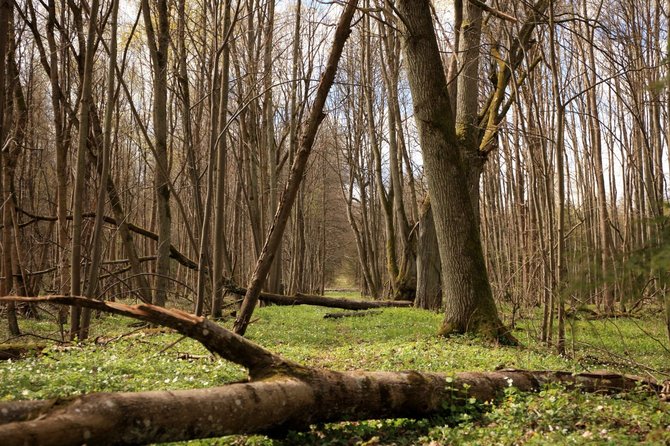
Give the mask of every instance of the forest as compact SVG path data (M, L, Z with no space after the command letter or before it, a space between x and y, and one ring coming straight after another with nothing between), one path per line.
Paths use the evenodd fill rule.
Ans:
M193 440L227 445L657 444L670 444L670 68L670 2L659 0L289 0L0 0L0 445L143 444Z

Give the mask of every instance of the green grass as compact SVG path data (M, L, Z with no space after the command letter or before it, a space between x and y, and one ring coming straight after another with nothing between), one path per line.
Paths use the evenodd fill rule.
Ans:
M416 370L442 372L469 370L490 370L501 367L533 369L559 369L577 371L604 369L662 377L670 365L670 356L662 322L655 318L590 321L578 320L568 324L568 357L559 357L535 341L537 321L523 320L516 334L525 346L521 348L491 346L467 335L445 339L434 336L441 316L431 312L411 309L391 308L363 317L324 320L322 315L335 310L315 307L272 307L258 308L247 334L250 339L281 355L307 365L338 370ZM232 445L368 445L385 444L405 445L422 444L434 446L457 444L485 445L502 444L670 444L670 413L667 404L642 392L611 396L581 394L553 386L536 395L509 391L501 401L448 417L417 420L381 420L313 426L310 432L288 434L287 438L275 439L259 436L238 436L190 443ZM60 347L52 341L42 355L0 363L0 400L46 398L99 391L125 391L197 388L221 384L245 378L245 371L240 367L209 355L200 345L175 333L133 328L129 319L116 316L105 316L95 320L91 341L79 345ZM46 319L42 321L21 321L24 331L51 338L59 337L58 326ZM9 339L4 324L0 330L0 340ZM31 336L12 341L43 342ZM182 359L186 353L198 359Z

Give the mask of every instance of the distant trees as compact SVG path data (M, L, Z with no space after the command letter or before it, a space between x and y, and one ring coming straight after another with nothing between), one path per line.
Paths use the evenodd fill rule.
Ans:
M536 28L536 43L525 50L523 82L512 81L509 94L517 96L508 118L501 128L499 156L490 157L482 186L482 230L495 297L514 306L541 303L544 309L545 320L537 335L547 343L562 343L560 305L576 308L592 304L605 313L637 311L641 305L665 294L661 270L652 270L645 260L661 240L655 230L664 226L662 214L651 207L656 191L667 188L660 153L667 151L667 138L653 137L655 92L651 80L666 73L668 68L661 62L663 45L652 31L643 38L650 52L632 50L641 43L643 26L651 31L667 25L667 18L650 2L599 2L552 2L553 26L548 12L543 16L544 25ZM643 101L648 105L643 117L636 112ZM503 34L512 25L504 20ZM562 141L559 134L561 127L564 131ZM503 12L514 14L512 9Z
M560 328L569 309L589 305L606 314L635 311L667 296L667 269L660 254L667 223L668 106L667 13L656 0L536 1L531 4L454 1L448 10L440 3L377 2L363 1L324 109L327 116L314 138L313 149L267 273L258 286L277 293L322 292L328 285L353 286L372 297L414 298L418 307L447 310L443 332L477 330L479 317L492 320L495 334L529 308L540 304L545 317L537 337L552 345L564 338ZM115 0L101 0L95 4L49 0L41 3L1 1L0 140L2 147L2 294L55 292L141 299L225 315L235 302L225 295L225 280L246 284L256 266L293 164L300 156L302 125L311 111L332 36L333 13L341 7L317 2L143 0L136 8L122 9L117 32L113 31ZM429 60L412 61L404 14L422 12L422 24L433 30L430 80L418 73ZM449 147L430 151L426 122L436 121ZM6 314L14 332L18 332L11 303ZM73 327L72 335L85 336L85 314L81 331ZM468 271L459 263L471 255ZM504 304L496 317L493 304Z

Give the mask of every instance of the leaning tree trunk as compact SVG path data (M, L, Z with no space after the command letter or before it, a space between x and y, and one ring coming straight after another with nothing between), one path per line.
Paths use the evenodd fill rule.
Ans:
M239 313L234 325L235 333L244 334L258 300L259 295L269 272L281 240L294 202L306 168L307 164L320 124L325 117L323 111L327 97L334 80L340 58L346 41L350 33L350 24L356 10L357 0L350 0L341 16L336 29L333 43L326 67L316 92L314 103L301 138L300 148L295 158L284 190L281 196L276 213L257 263Z
M445 408L461 407L473 397L481 402L492 401L511 386L527 391L538 391L544 383L558 382L587 391L612 391L637 388L644 383L653 391L662 390L659 384L639 378L606 373L577 374L566 372L507 370L492 372L467 372L450 375L415 372L339 372L306 367L282 358L202 317L150 305L129 306L68 296L48 296L40 298L3 297L0 301L16 300L43 301L73 305L77 304L166 326L200 342L209 350L248 369L250 382L205 389L169 391L100 393L62 400L0 402L0 444L7 446L30 444L51 445L107 444L124 445L185 440L236 434L259 433L291 429L296 430L307 429L311 424L337 421L405 417L422 417L446 412Z
M488 337L511 343L517 342L508 332L499 318L488 279L476 216L471 203L466 174L455 129L455 123L447 91L447 85L437 43L428 1L414 2L405 0L397 3L404 27L404 47L407 71L429 188L442 266L442 279L445 308L445 319L440 330L441 334L476 332Z

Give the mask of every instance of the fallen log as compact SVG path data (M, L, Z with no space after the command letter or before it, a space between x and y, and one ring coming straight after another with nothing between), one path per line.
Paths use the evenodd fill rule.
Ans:
M42 343L37 344L35 343L30 343L28 344L0 344L0 360L14 360L19 359L28 355L36 355L42 352L46 348L46 344Z
M322 317L325 319L336 319L350 317L362 317L366 316L371 315L381 314L382 312L378 310L358 310L354 311L345 311L339 312L327 313Z
M405 417L421 417L441 412L450 407L465 405L471 397L483 402L493 400L507 387L514 386L523 391L538 391L544 383L557 382L586 391L622 391L645 385L652 391L660 391L662 386L651 380L611 373L573 373L558 371L503 370L491 372L468 372L451 375L415 372L340 372L306 367L282 358L206 319L176 310L170 310L145 304L130 306L69 296L48 296L30 299L35 302L46 301L71 305L75 304L128 316L173 328L183 334L198 340L211 351L248 369L251 381L206 389L168 391L97 393L74 398L43 401L21 401L0 403L0 444L8 446L30 444L53 445L97 444L136 444L205 438L234 434L262 433L282 429L306 429L310 424L346 420ZM27 298L4 297L0 302L21 301Z
M350 310L364 310L377 308L396 307L412 307L413 302L409 301L389 301L357 300L341 298L336 298L298 293L292 296L263 292L261 292L259 299L263 301L279 305L309 305ZM247 289L230 283L225 286L226 291L233 294L244 296Z

